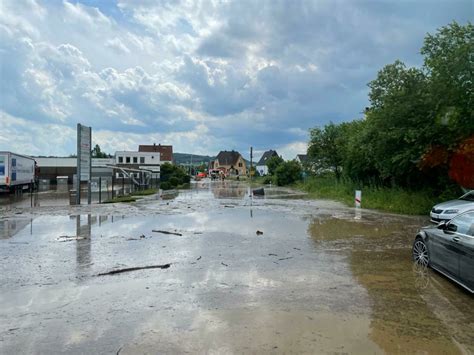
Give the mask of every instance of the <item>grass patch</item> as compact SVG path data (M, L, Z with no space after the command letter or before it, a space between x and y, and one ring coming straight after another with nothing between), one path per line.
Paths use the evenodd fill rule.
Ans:
M158 189L153 188L149 188L149 189L134 191L135 192L131 193L131 196L145 196L152 195L158 193Z
M355 190L362 190L362 208L375 209L394 213L414 215L427 215L432 207L437 203L444 201L450 198L455 198L458 196L443 196L435 195L431 190L426 190L412 191L395 187L395 188L371 186L361 186L349 180L342 180L338 181L334 178L326 177L318 177L314 178L310 178L304 182L296 183L295 187L308 193L310 197L315 198L336 200L344 203L349 206L355 206L354 200Z
M121 196L110 199L109 199L101 203L124 203L135 202L136 200L137 199L131 196Z

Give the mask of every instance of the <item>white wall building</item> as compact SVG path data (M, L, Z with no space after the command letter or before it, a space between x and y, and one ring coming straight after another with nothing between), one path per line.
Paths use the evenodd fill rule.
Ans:
M115 165L121 167L135 169L144 169L149 170L153 172L153 177L159 178L160 168L161 163L160 156L160 152L148 152L126 151L116 151L115 154ZM117 173L117 177L122 177L122 173ZM135 172L133 176L138 177L138 172Z

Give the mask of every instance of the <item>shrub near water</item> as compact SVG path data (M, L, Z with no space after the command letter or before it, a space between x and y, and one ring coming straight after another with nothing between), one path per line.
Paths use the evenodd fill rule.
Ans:
M182 185L189 184L190 180L190 176L181 168L177 166L168 163L164 163L161 167L160 175L161 185L160 184L161 189L166 190L173 189L178 187Z
M309 193L311 197L333 199L344 203L350 206L354 206L354 200L355 190L362 190L362 208L377 209L389 212L418 215L427 215L432 207L437 203L450 199L458 197L455 192L441 196L429 189L416 191L410 191L405 189L397 188L370 186L363 186L346 179L342 179L338 181L332 177L318 177L308 179L306 182L298 184L297 187Z
M274 176L275 182L278 186L282 186L292 184L301 179L301 171L302 173L301 167L299 163L295 161L289 161L280 163L275 171Z

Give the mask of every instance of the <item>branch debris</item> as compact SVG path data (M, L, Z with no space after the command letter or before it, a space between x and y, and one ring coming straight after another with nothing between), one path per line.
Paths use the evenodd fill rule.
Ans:
M169 262L168 264L158 265L154 265L139 267L134 267L128 268L118 269L103 273L100 273L96 276L101 276L117 274L121 273L134 271L146 269L166 269L170 267L171 265Z

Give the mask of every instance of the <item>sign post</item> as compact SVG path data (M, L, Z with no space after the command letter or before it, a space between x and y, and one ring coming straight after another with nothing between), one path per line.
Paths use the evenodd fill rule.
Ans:
M360 208L361 206L361 190L356 190L355 193L355 206L356 208Z
M249 174L250 178L250 181L252 181L253 173L253 147L250 147L250 170Z
M76 199L76 204L80 206L81 200L81 182L86 180L88 188L87 191L88 200L88 204L91 204L91 127L87 127L77 123L77 172L76 174L77 178L76 184L77 188Z

